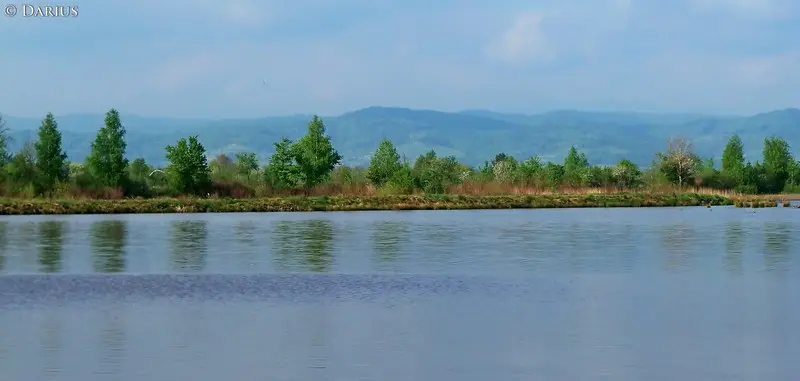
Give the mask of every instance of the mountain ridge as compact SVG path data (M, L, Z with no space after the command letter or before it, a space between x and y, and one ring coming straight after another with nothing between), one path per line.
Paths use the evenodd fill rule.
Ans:
M729 137L736 133L742 137L749 160L760 160L761 143L766 136L781 136L791 144L800 141L800 108L788 108L769 111L747 116L714 115L679 113L600 112L573 110L558 110L536 114L502 113L486 110L466 110L453 112L395 107L372 106L334 116L322 116L334 143L348 165L365 165L382 138L390 138L409 161L432 148L440 155L453 155L463 162L474 165L490 159L500 151L522 159L536 154L545 160L562 160L570 146L576 146L584 151L593 164L612 164L625 157L641 165L649 165L656 152L664 150L668 137L680 135L694 141L697 152L704 157L718 158ZM235 118L213 119L156 117L122 114L122 120L128 132L128 158L143 157L149 162L159 165L164 164L164 147L186 136L198 135L211 155L222 153L233 154L244 151L256 152L263 162L273 151L273 143L285 136L294 140L303 135L310 115L269 116L257 118ZM56 117L63 135L64 147L71 160L82 161L104 119L103 114L70 114ZM34 138L41 119L4 115L12 140L11 149L18 150L24 142Z

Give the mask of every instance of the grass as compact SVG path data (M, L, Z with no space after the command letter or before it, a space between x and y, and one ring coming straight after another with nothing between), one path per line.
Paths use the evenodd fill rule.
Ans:
M304 196L236 199L226 198L192 199L173 199L169 198L104 200L76 199L70 200L42 199L0 199L0 215L71 214L177 213L254 212L346 211L389 210L424 210L570 208L611 207L655 207L721 205L732 205L736 203L736 199L717 194L687 193L651 193L618 192L614 193L584 193L479 195L419 195L359 196Z

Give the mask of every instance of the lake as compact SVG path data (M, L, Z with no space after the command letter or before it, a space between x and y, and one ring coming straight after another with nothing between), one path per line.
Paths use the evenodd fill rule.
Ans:
M528 210L74 216L2 216L0 224L0 379L15 380L385 380L795 380L800 373L800 333L800 212L796 209L694 208Z

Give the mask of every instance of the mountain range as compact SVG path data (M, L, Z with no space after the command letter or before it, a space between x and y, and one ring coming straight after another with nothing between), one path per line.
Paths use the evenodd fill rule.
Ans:
M500 113L482 110L451 112L382 107L371 107L335 116L323 117L334 145L344 157L344 164L364 166L382 138L389 138L409 161L432 148L440 155L455 155L460 161L473 165L480 164L501 152L521 158L537 155L545 160L561 161L572 145L585 152L592 164L614 164L625 157L643 166L651 164L656 152L663 151L670 136L682 136L693 140L696 152L705 158L719 158L729 137L737 133L743 140L747 157L752 161L760 160L763 138L770 136L780 136L788 141L796 154L800 145L800 109L794 108L779 110L748 116L721 116L690 114L657 114L622 112L556 111L534 115ZM180 119L127 115L122 112L122 121L127 130L127 157L132 158L143 157L147 162L158 165L165 164L164 147L190 135L197 135L211 156L221 153L256 152L263 162L273 153L273 144L283 136L294 140L304 135L310 115L299 115L245 119ZM56 116L63 138L63 145L71 161L82 161L87 155L98 129L102 126L104 115L98 114ZM11 149L18 150L24 142L34 139L41 119L5 115L4 119L10 129Z

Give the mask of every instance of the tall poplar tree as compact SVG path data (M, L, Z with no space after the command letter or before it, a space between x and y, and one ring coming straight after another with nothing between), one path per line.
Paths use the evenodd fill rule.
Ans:
M39 177L36 182L37 193L46 193L52 191L58 183L66 181L68 177L68 169L67 156L62 147L62 137L55 119L52 113L48 113L43 120L38 132L38 140L34 146L36 154L36 166Z
M307 134L294 144L295 161L298 167L301 177L306 188L311 188L321 183L332 171L335 166L340 163L342 157L334 148L329 137L325 135L326 128L323 122L319 117L315 115L308 125Z
M112 109L106 114L104 127L99 130L95 140L91 146L91 151L87 159L87 165L95 180L99 185L109 187L125 187L127 178L126 173L128 161L125 157L126 147L125 137L126 131L121 122L118 110Z

